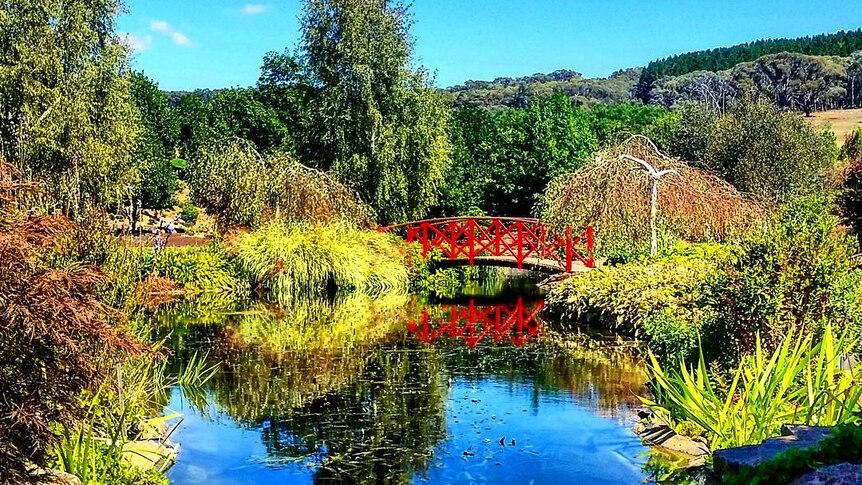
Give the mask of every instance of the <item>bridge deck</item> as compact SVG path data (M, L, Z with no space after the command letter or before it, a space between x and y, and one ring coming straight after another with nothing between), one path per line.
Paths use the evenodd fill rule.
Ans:
M528 270L536 271L546 273L554 273L565 272L565 268L558 262L552 259L526 258L523 263L522 268ZM518 268L518 263L517 258L510 256L478 256L473 259L473 266L490 266ZM437 262L442 267L470 266L469 258L463 257L461 258L444 258ZM573 262L572 272L587 272L592 269L580 261Z

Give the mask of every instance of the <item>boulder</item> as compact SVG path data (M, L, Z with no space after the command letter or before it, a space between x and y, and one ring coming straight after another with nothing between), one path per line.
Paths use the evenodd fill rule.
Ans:
M760 444L714 451L713 461L716 474L720 475L726 472L738 470L742 467L756 467L775 458L779 454L790 449L814 449L819 448L821 441L832 433L829 427L817 427L790 425L784 425L782 429L782 436L766 439Z
M806 474L794 480L790 485L853 485L862 484L862 465L846 463L842 463L823 467L817 470Z
M659 424L646 421L641 421L635 425L634 431L645 444L670 452L675 455L682 455L682 457L688 458L688 467L695 467L704 465L706 457L711 453L706 443L700 439L683 436L678 434L671 428L664 424Z

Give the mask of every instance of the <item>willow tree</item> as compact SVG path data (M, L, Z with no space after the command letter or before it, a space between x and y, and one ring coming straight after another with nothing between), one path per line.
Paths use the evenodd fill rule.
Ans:
M39 177L45 185L44 193L63 208L74 214L88 200L97 204L107 202L136 177L133 153L138 132L137 114L131 99L127 60L127 48L115 33L115 20L122 7L119 0L17 0L4 2L0 16L0 155L26 173Z
M353 188L376 209L379 221L398 221L421 216L435 201L451 152L447 134L448 108L431 85L426 71L412 68L412 43L409 36L410 18L404 4L385 0L306 0L302 21L302 39L300 49L309 82L315 91L310 104L304 151L306 157L317 162L320 168L330 170L342 181Z

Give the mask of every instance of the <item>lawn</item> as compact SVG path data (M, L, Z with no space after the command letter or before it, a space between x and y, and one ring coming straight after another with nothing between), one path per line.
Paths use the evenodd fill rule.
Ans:
M862 109L848 109L844 110L832 110L817 112L806 118L814 127L819 129L828 126L835 132L838 144L843 145L845 138L855 129L862 126Z

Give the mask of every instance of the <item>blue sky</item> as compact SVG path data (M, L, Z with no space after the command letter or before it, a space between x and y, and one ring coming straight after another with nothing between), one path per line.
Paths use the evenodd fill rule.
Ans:
M589 77L606 76L617 69L645 65L649 60L685 51L730 45L760 38L793 37L862 27L862 1L856 0L496 0L413 0L415 58L436 74L436 85L448 86L472 79L489 79L565 69L577 70ZM300 0L127 0L128 13L119 18L119 28L136 50L132 63L168 90L254 85L264 53L274 50L280 51L297 43Z

